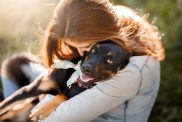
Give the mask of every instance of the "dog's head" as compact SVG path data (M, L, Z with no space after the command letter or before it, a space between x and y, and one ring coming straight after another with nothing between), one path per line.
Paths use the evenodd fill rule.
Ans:
M130 56L131 56L130 53L125 50L121 48L116 44L115 43L110 41L105 41L107 42L103 42L95 44L89 52L85 52L84 56L81 62L81 71L82 73L79 79L78 78L78 83L83 87L88 88L90 87L96 82L102 81L110 78L114 76L118 71L122 69L128 64Z

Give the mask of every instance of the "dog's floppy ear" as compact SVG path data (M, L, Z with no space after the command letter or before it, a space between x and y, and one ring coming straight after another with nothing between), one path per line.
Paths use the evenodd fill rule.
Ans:
M87 50L86 52L85 50L81 59L81 64L82 64L88 54Z
M119 70L121 70L127 66L129 62L130 58L132 55L130 52L126 51L122 51L123 55L122 53L123 57L122 56L123 60L122 58L121 63Z
M132 55L132 53L128 52L126 52L126 53L125 66L128 64L130 59Z

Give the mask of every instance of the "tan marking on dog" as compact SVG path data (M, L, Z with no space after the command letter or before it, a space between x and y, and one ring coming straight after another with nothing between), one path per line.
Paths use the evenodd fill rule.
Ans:
M100 44L99 44L95 47L100 48Z
M30 114L31 119L35 121L38 120L43 119L47 117L48 117L48 115L54 111L60 104L68 99L64 94L61 94L57 95L51 100L45 104L41 106L34 112Z
M50 80L52 79L46 78L41 79L43 80L40 84L38 89L43 90L41 91L46 91L50 89L53 89L59 86L53 81Z

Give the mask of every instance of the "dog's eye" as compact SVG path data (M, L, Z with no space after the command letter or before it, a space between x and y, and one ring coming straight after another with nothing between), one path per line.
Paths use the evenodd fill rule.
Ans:
M111 59L107 59L107 63L112 64L113 64L113 60Z

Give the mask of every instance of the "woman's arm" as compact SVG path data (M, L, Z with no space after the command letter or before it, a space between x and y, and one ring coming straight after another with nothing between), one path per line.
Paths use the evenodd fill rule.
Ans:
M140 82L140 74L139 69L135 67L132 65L128 65L125 69L119 72L116 76L109 80L98 84L94 87L85 91L78 95L64 102L46 119L44 120L47 122L47 120L55 120L55 119L60 122L87 122L92 120L112 109L121 104L135 95L138 91L139 86Z

